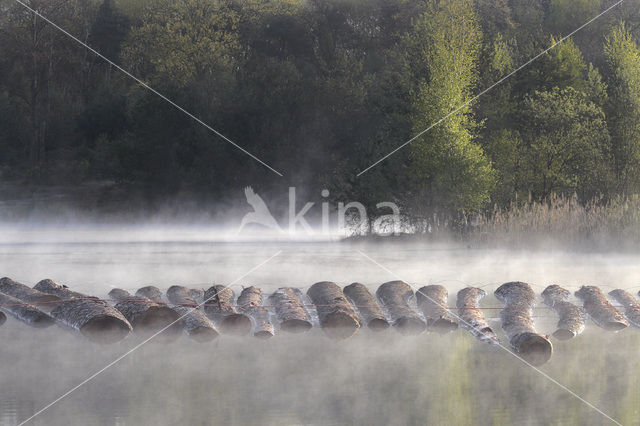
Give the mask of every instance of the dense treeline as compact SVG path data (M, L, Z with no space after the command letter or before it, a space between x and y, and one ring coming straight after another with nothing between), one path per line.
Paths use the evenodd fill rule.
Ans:
M544 200L552 194L576 195L583 202L624 197L640 192L640 0L627 0L472 103L468 100L613 4L614 0L280 0L215 1L211 0L24 0L31 6L284 174L281 178L218 137L12 0L0 0L0 176L3 180L41 185L108 181L143 189L150 199L186 193L215 199L252 184L262 194L293 186L317 193L328 187L335 200L358 200L371 207L382 200L395 201L414 217L433 217L434 213L456 214L529 199ZM454 114L360 177L356 174L462 105Z

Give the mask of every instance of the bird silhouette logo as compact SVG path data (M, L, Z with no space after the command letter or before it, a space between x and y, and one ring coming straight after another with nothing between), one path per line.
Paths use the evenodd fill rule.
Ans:
M259 195L255 193L252 187L246 187L244 191L248 204L253 208L253 212L249 212L243 217L237 233L240 233L245 226L249 224L258 224L268 228L283 232L264 201Z

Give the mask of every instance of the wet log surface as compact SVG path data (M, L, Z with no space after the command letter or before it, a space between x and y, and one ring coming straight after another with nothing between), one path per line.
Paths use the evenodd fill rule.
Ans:
M164 303L161 290L154 286L144 286L146 287L139 288L136 292L136 296L145 297L155 302Z
M344 339L350 337L356 333L360 327L359 317L345 296L340 286L332 282L323 281L314 284L307 290L307 295L316 307L321 328L330 337L336 339Z
M192 297L188 288L180 286L173 286L168 289L166 294L168 299L172 304L172 308L178 313L184 323L184 329L186 334L191 338L200 342L206 342L215 339L219 334L216 328L202 310L198 309L198 303Z
M91 340L98 343L114 343L123 339L131 332L132 328L130 324L121 312L111 306L105 301L69 290L63 286L47 279L36 284L35 288L46 293L54 294L64 300L50 313L54 318L65 325L78 331Z
M617 289L610 292L609 291L609 295L613 297L617 302L624 306L624 314L628 321L634 326L640 328L640 304L633 296L633 295L626 291L621 289Z
M130 293L124 290L115 288L111 290L108 295L110 299L117 301L114 307L121 312L133 327L134 332L146 337L163 330L156 338L165 342L169 342L177 339L182 331L182 324L179 320L180 316L177 312L164 304L161 304L144 297L131 295Z
M542 365L551 358L553 350L552 344L546 336L540 334L536 331L531 317L532 309L535 304L535 293L528 284L521 282L510 282L502 285L494 292L495 296L506 305L500 312L502 327L508 337L511 347L524 359L534 365Z
M54 318L50 316L46 313L40 310L35 306L9 295L0 292L0 309L5 312L11 315L18 320L30 326L37 328L44 328L53 325L55 322ZM3 318L2 322L6 321L6 316L2 314Z
M208 317L214 321L219 327L222 333L240 336L251 333L252 323L249 317L242 313L239 313L234 305L234 294L233 290L223 285L214 285L206 290L204 294L205 303L204 304L204 310Z
M39 309L46 312L53 310L61 299L57 296L42 292L10 279L10 278L5 277L0 279L0 292L28 303L35 306Z
M584 310L580 307L568 301L567 300L571 294L568 290L563 288L558 285L549 285L542 293L544 303L555 311L559 317L556 330L552 335L559 340L568 340L584 332L586 316Z
M413 299L414 295L413 291L409 285L402 281L393 281L382 284L376 291L376 295L386 310L393 326L400 332L408 335L421 333L425 331L426 325L415 311L409 306L409 301Z
M622 314L608 301L604 293L597 286L582 286L574 295L583 301L583 305L585 310L597 325L606 330L616 332L628 327L629 324Z
M361 323L365 324L370 329L374 331L381 331L388 328L389 324L375 298L364 284L356 283L352 283L344 288L343 292L346 296L356 308L360 318Z
M499 340L497 336L486 321L483 314L479 308L479 302L486 296L486 292L480 288L468 287L459 291L457 295L456 306L458 309L458 315L461 319L460 326L471 333L474 337L482 342L490 344L499 344Z
M280 288L269 296L269 303L274 306L274 310L280 326L283 331L294 333L300 333L308 331L312 328L311 318L305 309L299 294L294 288Z
M253 335L258 338L267 339L274 336L274 327L270 319L270 313L268 309L263 306L263 296L262 289L252 286L243 289L237 301L238 310L251 318L253 322Z
M416 292L417 306L423 313L427 322L427 330L443 334L456 330L459 326L447 307L448 299L448 292L445 287L438 285L429 285L421 288Z

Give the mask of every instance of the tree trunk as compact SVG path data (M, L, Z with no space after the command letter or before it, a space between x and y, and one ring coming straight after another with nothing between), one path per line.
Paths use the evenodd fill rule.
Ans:
M154 286L146 286L137 290L136 295L140 297L145 297L155 302L164 303L162 296L162 292L158 288Z
M321 327L324 332L330 337L336 339L345 339L355 334L360 327L360 322L356 313L344 295L341 288L336 284L332 282L318 282L308 289L307 294L316 307Z
M252 326L251 320L246 315L239 313L233 303L234 297L234 292L226 286L220 285L214 285L205 291L204 297L205 301L204 306L205 313L218 325L223 333L240 336L250 333Z
M198 309L198 305L195 300L191 297L189 289L181 286L172 286L167 291L166 295L170 302L173 303L172 307L180 316L184 322L184 330L189 337L197 341L202 342L210 341L216 338L219 334L214 325L207 317L202 310Z
M37 283L34 287L34 289L44 293L57 296L60 300L79 299L87 299L100 300L94 296L90 296L70 290L65 285L60 285L49 279L45 279Z
M251 286L250 287L244 288L237 300L238 310L250 317L253 321L253 333L255 337L266 339L270 338L274 336L274 328L270 318L270 313L268 309L263 306L263 298L261 289Z
M36 307L21 300L6 294L0 292L0 309L12 315L12 316L28 325L38 328L44 328L52 325L56 321L52 317L36 308ZM2 322L7 319L4 313Z
M585 328L585 313L582 308L567 301L570 295L569 291L557 285L549 285L542 293L544 303L551 308L558 314L559 318L556 331L552 335L559 340L568 340L582 333Z
M628 321L634 326L640 328L640 304L631 294L624 290L620 289L616 289L609 293L617 302L624 306L624 314Z
M502 327L509 339L511 347L524 359L534 365L538 366L547 362L551 357L553 350L552 345L546 336L540 334L536 331L531 317L532 309L535 304L535 294L528 284L521 282L510 282L502 285L494 292L495 296L506 305L500 312Z
M12 280L9 278L5 277L0 280L0 292L11 296L33 305L46 312L51 312L61 300L61 299L55 295L47 294L31 288L21 283Z
M416 292L417 304L422 311L427 321L427 329L441 334L445 334L457 329L458 325L451 315L447 307L448 299L448 292L442 285L430 285L421 288Z
M585 310L597 325L606 330L616 332L621 330L629 326L629 324L622 314L619 313L607 299L604 293L597 286L583 286L574 294L583 301L583 305Z
M368 328L374 331L381 331L388 328L389 324L374 297L369 291L367 287L359 283L352 283L344 288L343 292L346 296L356 308L359 314L361 323L366 324Z
M415 311L409 306L409 302L414 296L413 291L409 285L402 281L393 281L382 284L375 293L388 313L391 323L397 330L403 334L418 334L425 331L426 325Z
M300 333L305 332L312 328L311 319L305 309L297 291L292 288L280 288L269 296L269 302L273 306L282 331L294 333Z
M500 344L498 337L485 320L484 316L479 308L479 301L486 296L486 292L480 288L468 287L459 291L457 295L456 305L458 309L458 314L461 319L460 326L470 332L474 337L482 342L490 344Z
M189 294L194 301L199 305L203 304L204 302L204 290L200 289L189 289Z

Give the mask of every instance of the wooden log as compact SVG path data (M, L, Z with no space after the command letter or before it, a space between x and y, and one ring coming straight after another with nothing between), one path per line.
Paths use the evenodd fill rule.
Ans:
M330 337L336 339L345 339L355 334L360 329L360 324L358 316L338 285L332 282L325 281L316 283L308 289L307 294L316 307L321 328Z
M5 312L0 311L0 326L4 324L6 322L6 318L7 319L5 314L3 313Z
M426 325L415 311L409 306L409 302L414 296L413 291L409 285L402 281L392 281L383 284L376 290L376 295L388 313L388 317L391 319L391 323L400 333L408 335L421 333L425 331Z
M153 286L144 286L146 287L139 288L136 292L136 296L145 297L150 299L156 302L163 303L162 293L157 287Z
M457 294L456 306L458 309L458 315L461 319L460 323L461 327L470 332L474 337L482 342L490 344L500 344L498 337L485 320L484 316L479 308L479 301L486 296L486 292L480 288L468 287L461 290Z
M185 333L191 338L200 342L206 342L217 338L219 334L214 325L207 317L202 310L198 309L198 304L191 296L188 288L176 285L169 288L166 293L167 297L172 304L172 308L179 313L183 320Z
M204 290L200 289L189 289L189 293L192 299L198 304L203 304L204 300Z
M59 297L33 289L21 283L14 281L7 277L5 277L0 279L0 292L11 296L28 303L43 311L48 312L55 308L57 303L61 301Z
M304 307L299 294L294 288L280 288L269 296L269 303L274 306L274 310L280 326L283 331L294 333L301 333L310 330L312 327L311 319Z
M640 328L640 303L628 292L621 289L617 289L610 292L609 293L617 302L624 306L624 314L628 321L634 326Z
M263 339L267 339L274 336L274 328L270 318L270 312L263 304L262 289L252 286L243 289L237 300L238 310L251 318L253 322L253 336Z
M566 300L571 296L569 291L557 285L549 285L542 293L544 303L555 311L559 317L556 330L552 335L559 340L568 340L582 333L585 328L585 313L582 308Z
M108 297L118 302L113 306L123 314L132 326L135 333L146 337L162 331L156 338L160 339L164 342L168 342L176 340L182 331L183 325L178 313L167 305L158 303L144 297L134 296L125 290L114 288L109 292Z
M600 327L606 330L616 332L628 327L629 324L622 314L616 310L614 306L608 301L604 293L597 286L583 286L574 294L583 301L583 305L585 310L596 324Z
M218 324L222 333L240 336L250 333L252 326L250 318L242 313L239 313L233 303L234 299L234 291L227 286L221 285L214 285L205 291L204 298L204 310L208 317Z
M50 313L54 318L65 325L78 331L92 341L105 344L118 342L126 337L131 332L132 327L125 317L117 310L106 302L97 298L72 291L59 284L47 279L36 284L35 288L46 293L54 294L64 300Z
M53 325L56 320L36 307L26 302L9 295L0 292L0 309L22 322L36 328L44 328ZM3 313L4 320L6 320L6 316Z
M534 365L538 366L543 364L551 358L553 350L552 344L547 337L536 331L531 317L532 309L535 304L535 294L529 285L522 282L510 282L502 285L494 292L495 296L506 305L500 312L502 327L508 337L511 347L524 359Z
M344 288L343 291L345 295L357 309L360 318L360 322L367 325L368 328L374 331L381 331L388 328L389 324L377 302L366 286L359 283L352 283Z
M448 299L448 292L442 285L430 285L420 288L416 293L417 305L422 311L427 322L427 330L434 331L438 333L443 334L456 330L458 326L447 307Z

